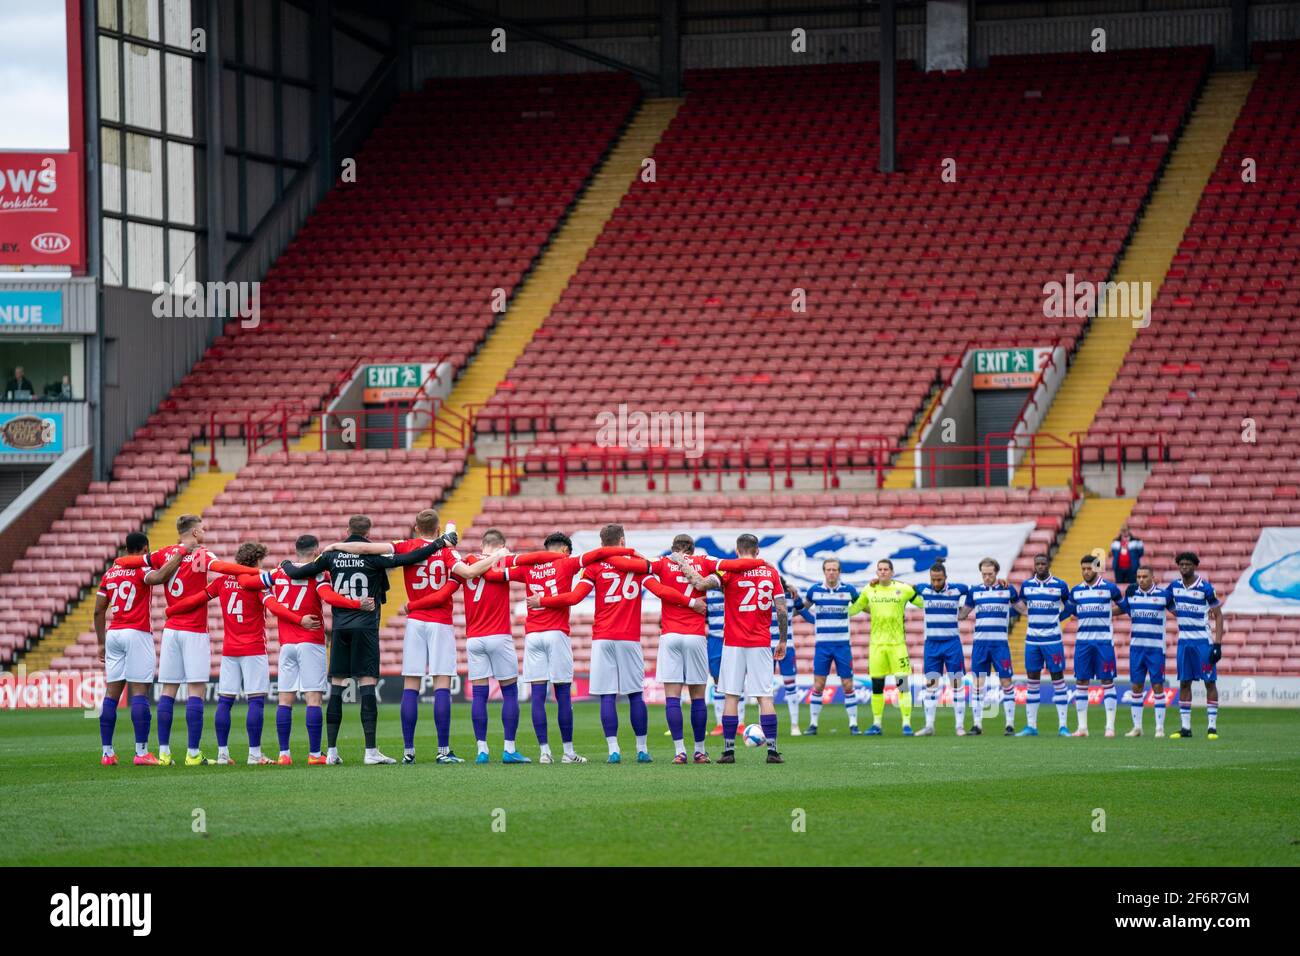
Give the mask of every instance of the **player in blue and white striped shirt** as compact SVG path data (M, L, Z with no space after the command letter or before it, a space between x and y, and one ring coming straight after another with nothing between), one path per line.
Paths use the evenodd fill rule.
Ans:
M1040 676L1045 667L1049 672L1053 687L1053 702L1058 712L1058 736L1069 736L1067 689L1064 678L1065 658L1061 627L1062 610L1069 600L1069 587L1066 582L1050 574L1050 562L1045 554L1034 557L1034 575L1020 586L1021 609L1029 616L1025 644L1025 657L1027 681L1026 726L1016 736L1038 736L1037 720L1040 703Z
M1114 737L1117 708L1117 697L1114 683L1117 669L1113 638L1112 603L1126 614L1128 608L1118 587L1100 577L1100 560L1090 553L1081 559L1082 582L1070 589L1070 598L1061 617L1062 622L1070 616L1077 618L1074 661L1077 726L1074 737L1088 737L1088 689L1093 678L1101 681L1106 721L1105 737Z
M823 561L824 583L813 584L803 597L807 607L800 614L815 627L815 642L812 693L810 699L810 721L806 734L816 736L822 705L822 696L832 665L841 683L851 735L860 734L857 717L857 701L851 651L850 631L847 607L858 598L858 590L841 581L841 566L838 560L829 557Z
M789 715L791 736L800 736L799 711L802 696L798 689L796 658L793 640L793 625L791 621L789 638L785 655L777 662L774 657L773 695L775 699L778 675L784 689ZM790 613L802 612L805 607L805 603L794 586L781 576L780 581L786 597L787 608ZM773 651L782 639L777 612L774 606L770 632Z
M1212 585L1198 574L1199 558L1194 552L1186 551L1175 556L1181 577L1170 585L1178 628L1177 665L1180 684L1180 730L1170 736L1175 739L1192 737L1191 724L1192 682L1203 681L1206 687L1208 727L1208 739L1217 739L1218 692L1217 687L1217 662L1221 659L1224 624L1219 600ZM1214 622L1214 635L1211 640L1209 623Z
M1156 738L1164 737L1166 706L1164 685L1166 649L1165 640L1167 611L1174 609L1174 601L1168 588L1157 586L1151 568L1139 568L1136 574L1137 583L1128 586L1125 598L1131 623L1130 642L1130 700L1133 725L1126 737L1142 736L1144 690L1147 679L1151 680L1155 709Z
M943 561L935 561L930 570L930 583L915 586L916 593L911 602L924 610L924 630L923 671L926 683L923 703L926 721L924 728L917 732L918 736L933 736L940 691L940 680L946 670L952 686L956 736L965 736L965 714L964 657L958 624L961 605L970 589L967 585L949 582Z
M709 661L710 682L706 691L714 704L716 723L710 735L721 736L723 732L722 721L725 696L717 690L717 683L721 661L724 635L725 601L722 590L713 589L706 592L706 642ZM746 699L741 697L738 704L738 718L740 725L744 727L744 715Z
M1017 590L1007 582L998 579L1000 564L989 556L979 564L982 581L969 589L961 615L963 619L973 611L975 616L974 637L971 656L973 735L981 735L986 678L996 671L1001 683L1000 698L1005 718L1004 736L1014 735L1015 705L1014 675L1008 638L1013 608L1019 606L1020 599Z

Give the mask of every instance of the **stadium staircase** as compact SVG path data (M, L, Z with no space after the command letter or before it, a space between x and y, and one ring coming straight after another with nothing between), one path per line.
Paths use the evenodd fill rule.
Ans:
M144 530L149 537L151 548L157 549L174 543L176 536L176 521L182 514L203 514L234 477L234 473L199 471L184 485L168 507ZM93 619L97 590L92 588L68 613L20 662L30 673L45 670L85 633L93 630ZM233 554L223 556L233 560Z
M1152 300L1157 296L1181 241L1249 93L1254 75L1248 72L1211 74L1161 177L1112 280L1118 283L1150 281ZM1132 316L1110 316L1094 318L1038 431L1073 443L1074 436L1089 430L1138 332ZM1039 481L1064 485L1059 476L1069 475L1070 450L1050 448L1038 451ZM1020 468L1014 477L1016 487L1030 487L1031 469ZM1118 528L1098 531L1109 542Z

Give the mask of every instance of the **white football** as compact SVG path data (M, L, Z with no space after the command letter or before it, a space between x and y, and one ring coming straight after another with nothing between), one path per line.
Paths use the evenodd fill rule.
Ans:
M745 745L749 747L757 747L767 743L760 724L749 724L743 728L742 734Z

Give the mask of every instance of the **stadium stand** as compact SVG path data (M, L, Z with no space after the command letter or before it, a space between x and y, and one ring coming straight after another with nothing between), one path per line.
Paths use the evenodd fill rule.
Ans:
M708 397L710 457L743 447L758 452L791 435L801 457L870 434L901 442L944 368L984 339L1074 343L1084 324L1080 318L1044 319L1040 305L1043 274L1104 279L1124 245L1210 62L1208 49L1119 52L1102 60L1088 55L995 57L988 69L959 76L925 74L901 63L899 138L903 172L890 178L872 173L862 159L875 139L876 70L872 64L691 72L686 79L690 94L655 152L658 180L635 184L537 336L478 420L481 433L542 427L533 451L536 471L559 448L580 467L600 456L591 443L593 417L615 399L639 408L678 407L683 390ZM957 161L955 184L939 178L945 157ZM795 289L807 289L807 312L791 311ZM729 346L717 349L714 337L725 332ZM754 333L736 339L738 324Z
M1262 526L1300 524L1300 424L1300 293L1292 282L1300 255L1300 100L1300 43L1260 45L1257 49L1258 76L1155 303L1149 327L1141 330L1104 402L1093 429L1095 436L1120 429L1135 437L1133 456L1141 456L1142 442L1163 434L1172 462L1156 462L1140 493L1128 524L1146 543L1146 563L1168 570L1176 553L1189 548L1200 553L1202 572L1225 597L1247 566ZM1231 616L1223 667L1235 673L1300 675L1300 635L1292 618ZM1242 182L1242 160L1250 156L1269 167L1254 183ZM1245 440L1246 419L1254 420L1255 441Z
M357 183L335 184L261 284L259 321L246 327L233 321L116 456L112 482L95 484L0 580L0 588L31 595L0 612L0 664L24 652L88 586L115 553L126 532L148 522L192 473L191 443L206 435L214 410L238 433L250 417L274 417L282 408L291 434L298 434L338 380L362 361L445 359L459 370L481 341L495 316L490 309L493 288L511 295L641 96L636 82L623 74L448 80L400 98L359 153Z
M266 455L249 464L224 490L205 514L205 543L217 556L231 560L241 542L253 540L267 545L272 562L294 557L294 540L303 533L313 533L325 544L345 538L348 517L356 513L368 514L374 523L371 538L377 541L408 537L413 514L442 498L464 468L465 451L429 450L406 452L376 451ZM98 661L94 632L86 632L52 664L52 669L92 669ZM213 673L218 673L222 632L221 615L217 602L208 604ZM156 644L161 642L165 602L161 589L153 589L153 620ZM271 652L274 663L279 644L272 640ZM268 635L275 634L274 618L269 619ZM375 474L383 474L384 484L376 484Z

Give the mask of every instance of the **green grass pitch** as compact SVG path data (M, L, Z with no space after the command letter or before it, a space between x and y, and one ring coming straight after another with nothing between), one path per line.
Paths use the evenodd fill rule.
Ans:
M17 711L0 715L0 860L9 865L407 865L454 864L691 865L878 864L969 865L1296 865L1300 857L1300 712L1239 710L1222 713L1223 738L1209 742L1199 708L1193 740L1154 740L1149 711L1146 738L1102 739L1102 712L1095 708L1090 739L955 738L950 711L940 711L938 737L902 739L895 709L887 711L885 738L849 737L842 710L828 706L818 738L781 738L787 764L766 766L762 750L741 748L736 766L673 766L661 707L650 707L652 765L607 765L596 705L576 705L577 747L593 761L589 765L436 766L432 714L422 709L416 766L363 767L357 707L348 705L340 747L347 766L307 767L303 707L295 708L294 767L134 767L129 713L121 713L116 731L121 767L99 767L98 724L76 711ZM400 727L396 705L380 708L380 747L400 757ZM468 704L454 706L453 747L462 757L473 758ZM537 752L525 704L518 745L535 760ZM231 751L244 760L243 707L236 708ZM489 730L496 760L500 755L499 708L492 705ZM634 756L625 704L620 707L625 761ZM274 708L268 708L263 749L275 753ZM204 752L216 754L209 705ZM186 726L178 712L172 738L183 746ZM1040 725L1055 730L1055 712L1045 706ZM1118 730L1131 726L1123 707ZM551 703L552 743L559 750ZM1000 733L1000 716L987 724ZM715 757L721 740L709 739Z

